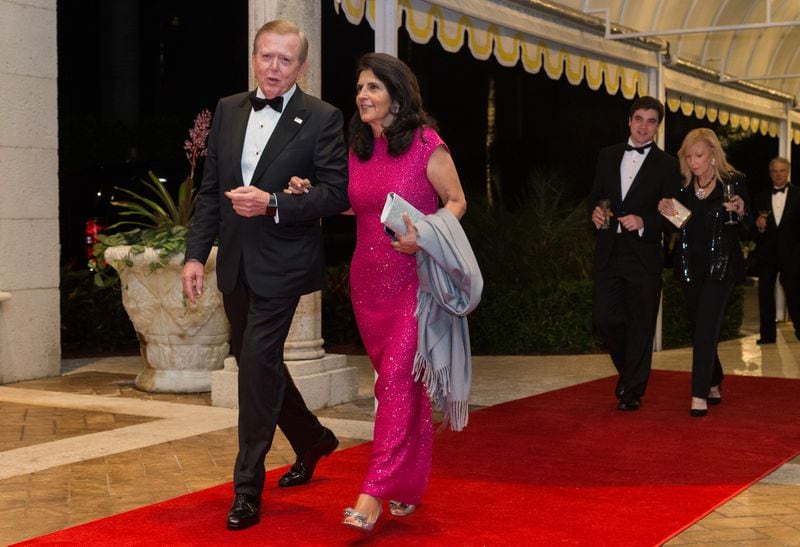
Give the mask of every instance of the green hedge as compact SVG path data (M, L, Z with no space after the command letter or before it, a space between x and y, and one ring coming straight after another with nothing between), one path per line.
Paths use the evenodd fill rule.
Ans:
M123 307L119 283L99 288L94 282L94 274L87 269L75 270L64 266L61 270L61 340L62 356L67 357L88 356L113 353L131 354L138 351L139 343L134 329Z
M472 349L474 354L573 354L599 352L604 350L592 327L592 284L591 280L563 281L549 285L511 286L495 283L487 279L481 303L469 318ZM62 273L62 349L65 356L90 355L114 352L136 352L138 345L135 333L122 305L118 287L98 288L93 284L90 271L71 271L64 269ZM360 345L360 339L351 306L347 265L327 268L327 283L323 292L322 321L323 336L327 345ZM667 348L687 346L691 343L687 317L682 291L670 272L664 272L663 345ZM730 339L738 336L743 316L744 289L738 286L734 291L724 317L721 339Z
M680 284L671 274L665 275L663 292L662 333L664 348L682 347L691 345L691 335L684 296ZM736 285L729 300L723 320L720 335L721 341L739 337L744 314L744 288Z
M473 354L514 354L581 353L598 351L599 341L592 331L592 302L591 283L581 281L565 282L552 286L509 287L490 283L486 284L481 303L469 318L470 332Z
M600 352L604 351L592 325L592 281L562 281L554 285L504 286L487 281L480 306L469 317L470 334L473 353L482 355L573 354ZM359 343L358 333L350 305L346 266L328 269L328 283L323 295L323 335L327 343L338 344ZM662 328L663 347L668 348L688 346L691 342L685 303L679 283L674 279L670 270L664 273ZM742 323L744 292L741 286L734 290L723 320L721 339L737 338Z
M472 198L463 225L472 245L485 280L485 288L481 304L469 318L473 353L478 354L519 354L582 353L604 351L592 328L592 289L591 272L595 230L589 220L589 207L585 195L574 188L576 182L563 181L554 173L533 172L513 194L513 199L503 194L501 181L496 181L497 194L492 204L483 198ZM132 328L122 308L119 293L111 289L98 289L93 286L89 272L67 272L62 273L62 345L64 349L93 353L137 346ZM322 331L327 345L361 345L350 301L348 263L327 268L322 310ZM665 347L685 346L691 343L682 291L669 270L664 276L663 338ZM726 339L738 336L743 314L743 289L737 288L732 297L723 323L722 337Z

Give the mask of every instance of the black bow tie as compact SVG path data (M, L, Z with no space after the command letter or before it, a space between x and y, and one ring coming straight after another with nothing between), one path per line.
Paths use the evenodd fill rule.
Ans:
M280 113L282 111L283 103L283 96L278 96L272 99L261 98L254 95L250 95L250 101L252 106L255 111L259 111L268 105L269 106L276 111Z
M774 194L779 193L784 193L786 190L786 186L784 186L780 188L773 187L772 189L772 193Z
M629 144L626 144L625 149L627 151L636 151L640 154L644 154L646 150L650 148L653 144L653 142L651 142L647 144L640 147L635 147Z

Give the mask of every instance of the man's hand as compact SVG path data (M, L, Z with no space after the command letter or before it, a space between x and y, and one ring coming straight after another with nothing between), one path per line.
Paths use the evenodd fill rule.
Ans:
M756 219L755 224L756 227L759 232L763 232L766 230L768 223L768 217L762 214L759 214L758 218Z
M204 265L200 262L196 260L190 260L185 263L182 275L182 279L183 291L186 296L193 304L196 303L196 298L201 295L203 290L204 276Z
M231 200L234 210L238 215L245 217L253 217L265 215L269 201L269 193L252 186L242 186L225 192L225 196Z
M618 220L620 224L625 230L630 231L636 231L641 230L644 226L643 220L639 215L628 214L630 215L620 216Z
M603 225L605 221L606 215L605 211L600 207L596 206L592 212L591 219L596 228L596 229L600 229ZM609 209L608 214L609 218L613 217L613 214Z

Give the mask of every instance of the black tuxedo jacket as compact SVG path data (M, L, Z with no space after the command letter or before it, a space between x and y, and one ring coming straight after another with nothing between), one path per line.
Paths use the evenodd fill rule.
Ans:
M771 188L759 194L756 200L756 209L753 216L757 216L759 211L770 211L767 221L767 227L764 233L755 232L757 265L786 266L800 266L800 188L789 184L786 191L787 192L785 206L779 226L775 224L775 218L772 212L772 193Z
M680 188L680 168L676 159L653 145L646 157L624 200L621 195L620 165L625 151L625 142L601 149L599 153L591 195L593 208L599 199L607 198L611 200L611 209L614 215L611 220L610 229L597 231L594 265L596 271L602 271L608 264L615 244L627 244L638 257L646 271L653 274L660 273L663 269L662 235L671 224L657 211L659 199L676 196ZM617 217L635 213L643 219L644 229L640 237L637 231L617 234Z
M243 185L241 159L247 124L251 109L249 97L253 92L245 92L221 99L217 104L209 137L202 182L197 198L195 214L187 238L186 260L196 259L204 263L217 236L219 247L217 259L218 288L224 293L230 293L237 284L240 266L244 267L247 281L251 289L260 297L281 297L301 295L321 289L324 281L324 262L320 218L337 214L349 208L347 193L347 149L344 141L342 113L331 105L304 93L298 87L287 104L254 172L251 184L265 191L277 194L279 223L269 216L246 218L237 215L224 192ZM292 195L281 193L292 176L310 179L313 184L308 194Z

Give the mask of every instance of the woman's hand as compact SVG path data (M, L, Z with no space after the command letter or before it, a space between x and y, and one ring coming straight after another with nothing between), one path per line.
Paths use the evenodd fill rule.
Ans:
M413 254L420 249L416 242L418 233L407 213L403 213L403 217L407 230L405 234L396 234L396 240L391 243L392 246L396 251L407 254Z
M311 183L309 179L303 179L294 175L290 180L286 189L283 190L284 193L291 194L299 194L308 193L311 186Z
M664 198L659 201L657 209L663 215L670 217L674 215L675 211L674 205L671 198Z
M736 213L740 219L744 217L745 213L744 202L742 198L737 195L733 195L728 202L724 202L723 207L728 211L732 211Z

